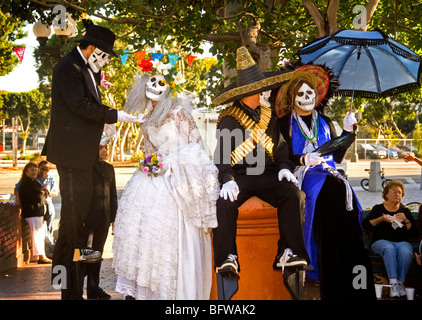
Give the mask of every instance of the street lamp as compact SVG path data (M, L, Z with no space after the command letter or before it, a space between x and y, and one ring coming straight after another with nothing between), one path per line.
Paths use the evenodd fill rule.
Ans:
M62 56L61 47L68 42L69 38L76 36L78 32L76 27L76 23L68 13L66 16L66 26L63 30L60 26L54 26L53 30L57 36L60 42L60 46L47 46L47 40L51 32L51 27L47 24L45 24L40 21L36 22L33 27L33 32L37 39L40 45L39 47L40 55L43 56L51 56L57 60L59 60Z

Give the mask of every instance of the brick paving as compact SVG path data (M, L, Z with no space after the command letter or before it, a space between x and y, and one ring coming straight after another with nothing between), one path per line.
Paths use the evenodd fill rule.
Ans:
M31 263L7 272L0 273L0 300L61 300L61 291L53 288L50 282L51 276L51 265L40 265L36 263ZM112 259L111 246L113 238L110 233L104 249L102 266L100 276L100 286L110 295L112 300L123 300L124 296L114 291L117 276L112 268ZM84 298L86 298L86 288L84 291Z

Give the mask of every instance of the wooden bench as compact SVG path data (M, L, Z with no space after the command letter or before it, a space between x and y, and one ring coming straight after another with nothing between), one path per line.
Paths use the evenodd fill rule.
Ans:
M363 228L362 230L362 234L365 247L368 250L374 274L381 274L386 275L386 271L382 257L371 250L371 231ZM414 259L407 275L406 281L407 285L411 285L417 287L422 288L422 267L417 265L416 261ZM414 249L414 252L419 252L419 248L420 242L422 238L422 233L420 229L419 237L410 241ZM412 215L416 222L418 221L418 212L412 212ZM362 219L364 219L368 216L370 211L368 210L363 212L363 216Z

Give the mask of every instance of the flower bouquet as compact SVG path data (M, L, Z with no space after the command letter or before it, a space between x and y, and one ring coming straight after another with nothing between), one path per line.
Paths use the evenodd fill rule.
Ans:
M163 162L162 161L163 159L161 154L157 153L151 153L144 158L146 159L141 159L139 163L139 167L138 170L140 170L147 174L148 177L153 177L151 176L157 177L163 166Z

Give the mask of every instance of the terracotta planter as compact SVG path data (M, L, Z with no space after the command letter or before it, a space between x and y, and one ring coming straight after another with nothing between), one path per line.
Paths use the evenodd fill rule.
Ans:
M243 204L239 209L237 233L237 242L239 258L241 268L238 291L233 295L232 300L291 300L292 298L284 284L281 270L274 270L272 266L277 252L277 242L279 238L277 215L277 209L256 197L252 197ZM213 279L213 286L211 292L211 300L217 300L217 289L215 273Z

